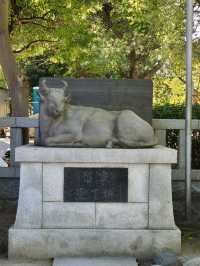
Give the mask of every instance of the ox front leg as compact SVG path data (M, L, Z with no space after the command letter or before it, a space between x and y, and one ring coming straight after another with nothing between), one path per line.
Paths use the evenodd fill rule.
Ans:
M45 142L46 142L47 147L48 146L53 146L58 145L58 146L67 144L68 145L73 145L75 143L80 142L80 139L79 139L72 134L70 133L65 133L67 134L62 134L52 137L48 137Z
M118 144L119 141L115 138L113 137L112 139L108 140L107 145L106 143L106 148L112 148L117 144Z

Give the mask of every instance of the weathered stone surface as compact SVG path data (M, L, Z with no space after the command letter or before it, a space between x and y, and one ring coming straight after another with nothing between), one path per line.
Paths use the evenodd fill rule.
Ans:
M171 180L171 166L168 164L152 164L150 167L150 171L149 194L149 228L156 229L171 229L175 228L172 199Z
M22 175L24 178L23 184L20 194L25 191L25 193L22 197L25 211L22 211L22 227L18 228L15 227L9 230L9 256L17 258L22 258L49 259L58 256L126 256L149 257L162 251L170 249L175 252L179 252L181 239L180 231L174 227L171 193L171 179L170 162L176 161L176 152L167 148L157 147L154 149L137 149L133 150L121 149L73 149L34 147L27 146L22 148L17 148L18 152L18 158L22 159ZM130 185L133 189L133 202L121 203L92 203L93 207L81 208L66 202L62 202L63 198L61 196L63 190L58 187L63 187L63 181L58 185L56 178L58 171L54 171L48 167L44 170L46 177L46 184L40 182L40 191L39 196L42 192L42 187L44 184L44 190L47 196L48 201L43 201L43 214L40 208L42 204L42 198L37 195L37 189L35 189L39 183L42 165L45 167L49 164L58 164L59 168L64 170L64 167L88 167L97 168L102 167L127 168L132 167L129 171L132 183ZM48 179L52 177L55 181L48 187ZM37 210L36 214L34 213L35 207L35 202L39 202L39 209L37 203ZM39 219L40 223L38 223L38 211L43 218ZM32 158L34 161L41 160L40 163L28 161ZM30 189L28 195L26 192L26 184ZM53 183L58 186L54 192ZM149 191L144 187L149 183ZM135 186L138 186L140 191L136 191ZM37 166L40 171L36 171L35 166ZM36 198L32 197L36 192ZM143 193L143 199L139 196ZM33 199L33 205L29 203ZM28 214L29 219L24 216ZM30 209L27 208L27 201ZM31 167L27 167L30 162ZM19 222L15 224L21 226ZM24 176L28 176L27 180Z
M128 164L143 163L141 164L150 163L165 163L169 164L172 163L176 163L177 159L177 151L172 149L160 146L157 146L153 148L143 149L111 149L79 148L62 148L40 147L29 145L18 147L16 149L16 161L27 162L48 162L55 163L59 162L78 163L91 163L89 164L98 163L108 163L116 164L114 163L124 164Z
M147 228L148 224L148 205L144 203L96 203L96 227L99 228L109 228L130 229L143 229Z
M93 257L87 258L83 257L79 258L66 258L62 257L64 258L55 258L53 264L53 266L138 266L138 265L135 258L133 257Z
M123 109L124 103L110 110L99 106L95 108L95 102L99 99L98 94L88 107L84 105L85 101L82 96L82 101L75 105L71 104L73 96L72 94L69 95L69 91L72 91L71 84L64 79L59 79L60 86L54 86L53 84L49 84L49 79L44 78L40 83L40 87L39 92L41 100L40 103L40 145L45 146L61 146L82 147L111 147L115 146L128 147L149 147L155 145L157 142L155 138L153 129L150 125L127 106ZM109 84L109 94L105 95L102 91L102 84L105 81L99 80L97 85L101 88L101 92L106 96L109 96L107 106L111 107L115 101L120 102L123 98L126 102L127 95L127 85L125 80L119 82L123 84L123 89L126 93L121 94L121 97L113 98L113 93L115 94L117 90L116 86L112 92L113 85ZM147 106L138 111L140 112L146 110ZM95 85L89 90L94 92ZM84 94L84 98L86 97L85 93L81 90L81 95ZM136 81L131 80L133 87ZM91 81L87 83L91 87ZM88 95L87 101L91 97ZM105 104L106 99L102 100ZM144 97L140 100L143 101Z
M156 250L162 251L168 248L175 252L180 252L180 230L110 230L78 229L29 229L25 230L15 229L9 229L9 257L33 258L42 259L52 258L62 256L125 256L148 257L152 256Z
M200 264L200 257L197 257L190 259L184 263L183 262L183 266L199 266Z
M30 164L22 163L21 165L20 192L19 196L17 213L14 228L41 228L42 220L42 163L36 163Z
M152 246L154 254L158 254L164 251L168 250L177 254L179 254L181 250L181 232L176 226L174 230L152 230L153 236ZM165 244L168 243L167 245ZM170 233L167 233L168 232Z
M77 203L73 202L69 203L47 203L47 202L43 204L43 227L46 228L90 228L95 226L95 203Z
M128 202L148 202L148 195L149 175L149 165L147 164L136 164L128 167Z
M52 266L52 261L50 260L41 261L35 260L12 260L4 259L0 259L0 266Z
M43 167L43 201L61 202L63 201L64 175L64 171L63 164L55 164L57 163L45 164L44 162Z
M180 266L179 262L178 261L177 255L173 252L167 251L163 251L157 255L153 257L153 260L154 264L166 266Z

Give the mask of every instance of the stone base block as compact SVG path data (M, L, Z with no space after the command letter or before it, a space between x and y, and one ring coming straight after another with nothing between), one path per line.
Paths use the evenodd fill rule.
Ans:
M64 258L56 258L54 259L53 266L138 266L137 261L136 263L136 258L132 257L92 257L88 258L84 257L76 258L66 258L62 257Z
M0 259L0 266L52 266L52 260L39 261L37 260L16 260Z
M133 230L89 229L15 229L11 228L9 231L9 257L12 258L48 259L58 257L95 256L131 256L147 258L163 250L167 249L177 253L179 253L181 249L181 234L179 229L169 230Z

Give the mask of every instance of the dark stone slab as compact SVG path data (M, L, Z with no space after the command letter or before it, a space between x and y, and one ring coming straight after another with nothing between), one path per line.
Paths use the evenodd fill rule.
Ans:
M127 202L128 198L128 169L124 168L64 168L64 201L67 202Z
M71 96L71 103L75 105L80 105L98 107L103 108L109 110L121 110L128 109L132 110L142 118L152 124L152 97L153 85L151 80L136 80L128 79L122 80L100 79L75 79L63 78L68 82L69 88L68 92ZM62 88L64 84L60 81L64 79L58 78L43 78L39 81L41 85L42 80L45 79L46 83L49 88Z

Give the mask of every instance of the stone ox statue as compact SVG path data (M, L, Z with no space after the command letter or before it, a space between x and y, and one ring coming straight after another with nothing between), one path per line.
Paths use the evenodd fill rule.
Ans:
M113 111L109 111L99 108L70 105L70 96L67 96L67 89L68 85L66 81L62 81L65 87L61 88L48 88L44 79L40 88L41 106L44 118L47 122L45 128L45 136L44 145L49 146L80 147L105 147L109 148L116 147L130 148L141 147L150 147L157 144L153 129L147 122L142 119L131 110Z

